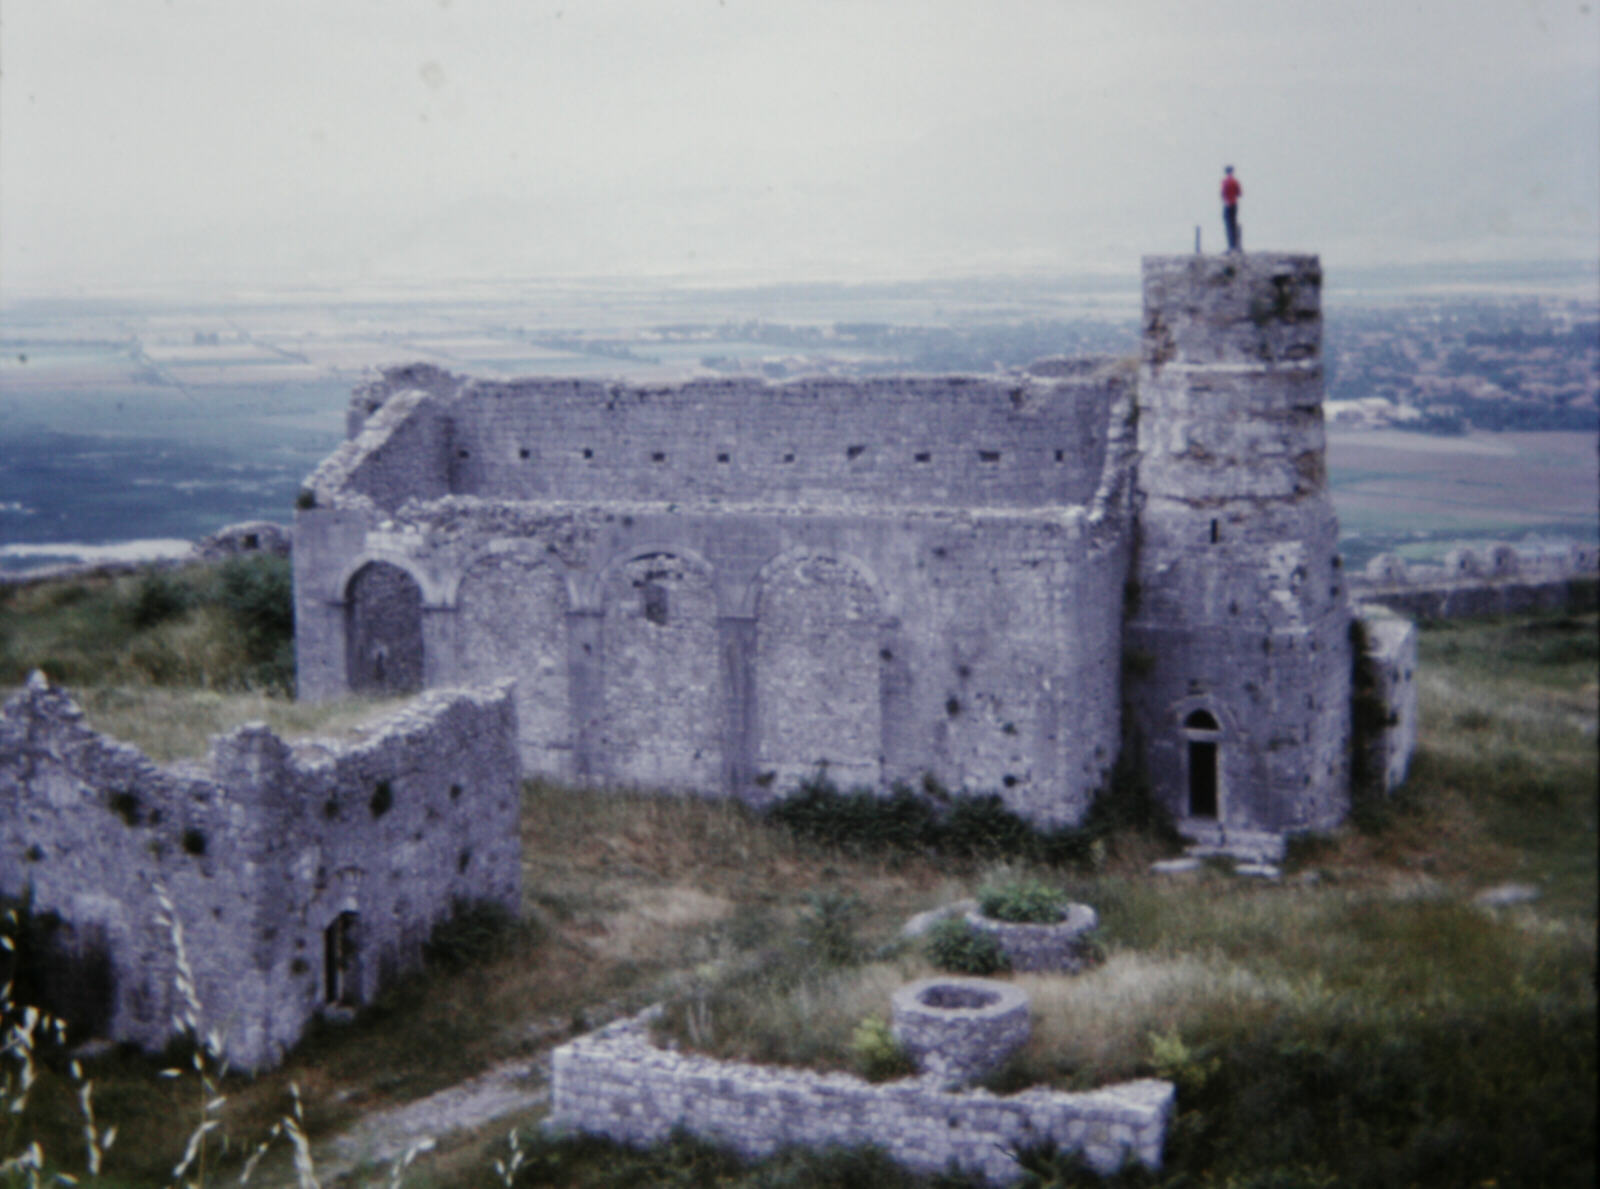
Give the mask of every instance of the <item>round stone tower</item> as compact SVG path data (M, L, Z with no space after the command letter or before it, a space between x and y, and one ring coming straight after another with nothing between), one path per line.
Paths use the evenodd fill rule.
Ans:
M1188 835L1212 843L1261 831L1277 833L1331 827L1348 812L1350 617L1336 544L1337 524L1325 481L1319 261L1314 255L1250 254L1145 258L1143 262L1143 336L1138 398L1139 526L1125 619L1124 686L1133 734L1153 786Z

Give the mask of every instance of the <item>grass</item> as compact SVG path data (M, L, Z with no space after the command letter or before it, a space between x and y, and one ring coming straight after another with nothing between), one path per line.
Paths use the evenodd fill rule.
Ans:
M273 557L236 558L218 565L201 565L116 576L91 576L25 586L0 586L0 686L20 684L33 669L41 669L54 681L75 687L110 685L265 691L287 694L292 686L292 594L287 560Z
M1153 843L1111 834L1096 865L1060 866L823 845L720 801L572 792L549 784L527 785L523 816L525 914L537 924L512 949L455 972L436 968L392 988L351 1024L318 1026L282 1068L252 1080L226 1078L221 1175L229 1177L300 1087L313 1141L381 1107L414 1100L505 1059L534 1060L574 1031L664 998L673 1031L694 1047L731 1055L849 1069L861 1021L886 1014L892 989L930 970L919 949L896 941L910 914L974 894L985 884L1038 879L1099 910L1106 963L1077 978L1019 974L1034 1000L1034 1040L994 1082L1004 1092L1038 1080L1073 1089L1157 1072L1179 1083L1179 1109L1161 1175L1125 1174L1123 1185L1589 1185L1595 1172L1596 616L1434 626L1421 639L1422 743L1406 790L1355 825L1301 844L1281 885L1242 881L1216 869L1158 880L1145 873ZM863 1157L796 1154L750 1167L685 1139L643 1155L590 1141L535 1138L525 1129L525 1186L918 1184ZM193 1122L193 1090L153 1078L160 1061L117 1051L84 1062L100 1124L120 1127L106 1167L119 1184L162 1184ZM65 1061L48 1053L26 1117L44 1149L81 1173L81 1121ZM421 1158L412 1181L442 1185L485 1184L489 1158L505 1156L504 1128L493 1127ZM1508 881L1537 887L1538 899L1503 910L1477 905L1477 893ZM1045 1161L1040 1184L1099 1183Z

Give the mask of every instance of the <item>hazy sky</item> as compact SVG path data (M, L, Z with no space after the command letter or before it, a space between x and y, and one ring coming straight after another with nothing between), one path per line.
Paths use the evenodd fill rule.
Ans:
M193 282L216 287L583 274L774 280L1135 269L1141 252L1189 250L1197 222L1213 250L1222 238L1216 191L1223 163L1238 167L1246 247L1319 250L1330 265L1473 259L1594 259L1600 255L1600 18L1584 0L599 0L0 0L0 284L7 293Z

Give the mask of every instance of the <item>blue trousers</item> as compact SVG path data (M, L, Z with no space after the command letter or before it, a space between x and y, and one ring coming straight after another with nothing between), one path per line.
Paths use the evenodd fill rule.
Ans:
M1240 247L1240 237L1237 204L1223 206L1223 215L1229 251L1238 251Z

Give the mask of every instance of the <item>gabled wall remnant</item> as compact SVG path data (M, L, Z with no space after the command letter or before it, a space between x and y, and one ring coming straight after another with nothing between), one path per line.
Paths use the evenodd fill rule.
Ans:
M285 742L262 724L247 724L213 740L208 761L157 765L135 748L93 731L69 696L38 674L0 710L0 894L30 901L33 912L59 918L65 954L109 973L98 1002L85 1012L109 1038L159 1049L174 1033L174 941L158 919L157 888L164 888L174 904L204 1012L203 1026L221 1033L229 1062L244 1069L274 1064L319 1011L364 1003L388 978L417 965L430 930L459 901L490 899L516 913L520 904L519 775L510 689L436 691L365 729L353 743Z

